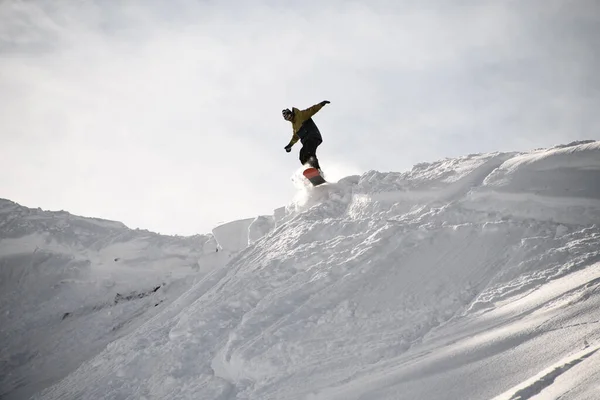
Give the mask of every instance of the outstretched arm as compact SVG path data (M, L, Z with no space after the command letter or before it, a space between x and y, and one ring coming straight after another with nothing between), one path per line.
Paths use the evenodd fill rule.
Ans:
M330 102L326 100L323 101L308 108L307 109L298 111L296 116L299 120L303 122L309 119L310 118L320 110L325 104L329 104Z

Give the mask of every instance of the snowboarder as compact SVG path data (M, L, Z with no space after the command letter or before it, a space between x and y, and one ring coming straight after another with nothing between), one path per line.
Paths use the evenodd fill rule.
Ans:
M322 138L319 130L311 117L321 109L325 105L331 103L325 100L304 110L300 110L296 108L282 110L282 114L284 119L292 123L293 135L288 145L285 146L286 152L290 152L293 145L300 139L303 147L300 149L299 158L302 165L308 164L312 167L317 169L320 174L321 170L316 154L316 149L322 142Z

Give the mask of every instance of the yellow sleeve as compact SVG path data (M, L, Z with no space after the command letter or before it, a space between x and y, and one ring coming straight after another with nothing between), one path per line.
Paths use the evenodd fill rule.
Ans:
M325 105L323 103L319 103L317 104L312 106L304 110L299 110L296 115L295 118L300 121L299 122L300 124L312 117L315 114Z
M293 146L299 139L298 135L294 132L292 137L288 145L291 146Z

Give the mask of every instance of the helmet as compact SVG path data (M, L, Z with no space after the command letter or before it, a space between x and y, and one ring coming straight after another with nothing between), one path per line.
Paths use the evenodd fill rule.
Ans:
M291 110L286 108L287 109L282 110L282 114L283 118L287 120L291 120L293 117L293 112Z

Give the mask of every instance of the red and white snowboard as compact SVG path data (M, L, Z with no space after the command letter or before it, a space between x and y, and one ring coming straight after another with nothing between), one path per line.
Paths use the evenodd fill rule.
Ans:
M303 172L303 175L314 185L312 186L317 186L326 182L317 169L312 167L307 169Z

